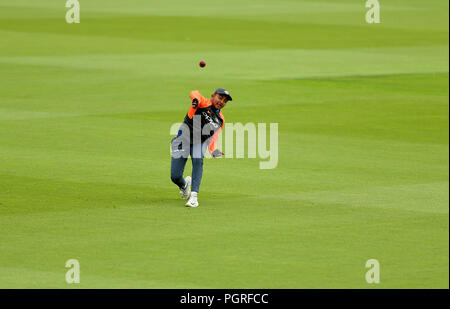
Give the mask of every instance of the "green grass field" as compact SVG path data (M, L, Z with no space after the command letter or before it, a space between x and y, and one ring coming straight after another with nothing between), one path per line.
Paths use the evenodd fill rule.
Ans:
M364 1L354 0L275 0L181 1L109 0L81 1L81 24L66 24L65 0L0 0L0 288L449 288L449 30L448 1L391 0L381 1L381 24L366 24ZM217 87L227 87L234 98L223 111L228 123L279 123L279 161L277 169L260 170L258 158L206 160L198 209L187 209L170 179L169 126L183 120L189 106L189 91L199 89L206 97ZM66 261L73 258L80 260L81 284L71 286L65 282ZM378 259L381 267L381 284L365 283L366 260ZM208 62L205 70L197 67L200 60Z

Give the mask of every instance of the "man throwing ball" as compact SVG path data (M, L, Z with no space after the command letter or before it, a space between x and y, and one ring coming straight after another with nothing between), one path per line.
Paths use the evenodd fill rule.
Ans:
M211 99L204 98L197 90L190 92L192 103L176 137L172 139L171 148L171 179L179 188L183 199L189 199L185 206L190 207L199 207L198 194L201 182L203 171L203 158L207 147L214 158L222 157L223 153L217 149L217 138L225 123L224 117L221 111L232 98L227 90L223 88L219 88L211 95ZM192 178L189 176L183 179L183 174L186 163L189 156L191 156L192 162Z

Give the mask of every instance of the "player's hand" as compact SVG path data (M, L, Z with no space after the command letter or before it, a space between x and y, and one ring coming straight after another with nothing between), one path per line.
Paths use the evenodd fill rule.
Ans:
M192 106L195 110L198 106L198 104L199 102L195 97L192 101Z
M215 158L219 158L224 156L224 152L223 154L220 150L216 149L212 152L211 156L212 155Z

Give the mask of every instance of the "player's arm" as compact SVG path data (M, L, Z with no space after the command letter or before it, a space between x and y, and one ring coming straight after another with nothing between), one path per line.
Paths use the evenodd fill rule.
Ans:
M208 106L211 105L209 101L204 97L202 96L198 90L193 90L195 91L191 91L190 95L191 101L192 101L191 106L188 112L188 117L192 119L198 107L203 108Z
M218 149L217 148L217 140L219 135L223 128L225 123L225 119L222 113L220 113L221 116L223 120L223 123L221 127L218 131L217 130L213 136L212 135L211 141L209 145L209 151L211 155L215 158L218 158L224 156L224 154Z

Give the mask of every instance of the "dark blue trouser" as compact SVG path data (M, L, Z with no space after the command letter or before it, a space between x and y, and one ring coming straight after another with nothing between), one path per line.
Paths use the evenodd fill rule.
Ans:
M181 188L185 186L185 181L183 177L183 174L188 157L190 154L192 162L192 185L191 190L195 192L199 192L203 171L203 158L207 147L207 143L192 145L189 146L189 155L185 153L181 155L183 151L178 145L174 145L178 137L175 137L172 141L172 147L171 170L171 179L177 186ZM175 157L174 155L173 150L180 152Z

